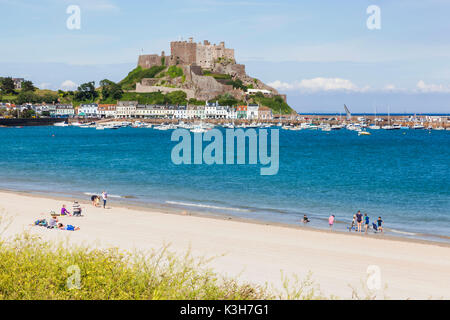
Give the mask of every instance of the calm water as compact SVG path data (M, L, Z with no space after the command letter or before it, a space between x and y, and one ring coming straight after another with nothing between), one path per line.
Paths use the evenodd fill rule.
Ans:
M85 128L31 127L27 128L0 128L0 188L9 189L57 192L75 195L97 193L105 189L113 196L133 196L132 201L197 210L212 214L228 214L268 221L298 224L305 212L312 220L311 226L327 228L325 220L332 213L340 223L336 227L343 230L355 212L359 209L373 220L381 215L392 234L449 241L450 231L450 132L446 131L381 130L373 131L371 136L357 136L356 132L344 130L330 132L314 131L292 131L280 130L280 172L274 176L260 176L260 165L173 165L170 158L171 150L176 143L170 141L171 131L125 128L101 131ZM432 238L428 235L439 235L444 237Z

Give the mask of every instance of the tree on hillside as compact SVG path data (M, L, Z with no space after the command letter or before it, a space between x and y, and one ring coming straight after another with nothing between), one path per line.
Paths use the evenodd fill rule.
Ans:
M95 81L91 81L91 82L84 83L79 86L75 95L75 99L78 101L92 101L92 102L98 97L98 93L95 89Z
M230 93L226 93L222 95L215 98L219 103L219 105L226 106L233 106L237 104L238 102Z
M123 91L120 85L119 85L114 82L107 79L103 79L105 80L100 81L101 90L102 94L102 100L120 100L123 94Z
M166 96L165 96L168 103L176 105L185 104L186 104L186 99L187 95L184 91L178 90L179 91L174 91L166 94Z
M19 104L30 103L34 103L38 102L39 98L36 94L31 91L21 91L17 97L17 98L16 102Z
M33 84L32 81L26 80L27 81L23 81L22 86L22 92L30 91L32 92L36 90L36 88Z
M2 90L5 94L15 94L15 85L13 79L10 77L6 77L8 78L3 78L1 81L0 86Z

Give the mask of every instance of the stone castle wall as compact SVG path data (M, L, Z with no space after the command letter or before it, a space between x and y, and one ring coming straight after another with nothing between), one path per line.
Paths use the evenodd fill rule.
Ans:
M218 58L223 58L234 61L234 49L225 48L225 44L223 41L218 45L215 44L211 45L206 39L203 43L195 43L191 37L188 41L175 41L171 42L171 54L169 57L165 57L163 52L161 55L152 54L148 55L139 55L138 66L145 68L150 68L155 65L158 66L162 65L161 61L163 56L165 59L165 65L173 65L177 64L190 65L196 65L206 69L209 69L213 67L215 62Z

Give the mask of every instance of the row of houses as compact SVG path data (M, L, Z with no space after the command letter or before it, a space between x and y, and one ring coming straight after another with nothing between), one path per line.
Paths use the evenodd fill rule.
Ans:
M38 114L43 114L44 112L53 117L72 117L76 116L88 118L156 118L179 119L249 119L269 120L273 119L272 109L265 107L261 107L256 104L251 104L235 107L221 106L217 103L206 103L206 105L199 106L144 105L134 101L120 101L116 104L98 104L94 103L88 104L83 104L76 108L69 104L45 105L25 105L17 107L19 108L31 108Z

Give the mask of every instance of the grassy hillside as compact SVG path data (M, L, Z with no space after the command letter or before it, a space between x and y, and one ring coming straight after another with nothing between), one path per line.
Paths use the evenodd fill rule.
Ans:
M122 80L119 83L122 87L123 90L134 90L136 87L136 83L141 81L144 78L154 78L157 74L166 69L166 67L164 66L154 66L148 69L145 69L139 66L134 69Z
M250 101L254 103L256 103L262 106L268 107L272 109L273 114L279 114L281 110L281 114L290 114L294 112L295 112L281 97L277 96L272 98L266 97L262 94L258 94L250 96Z

